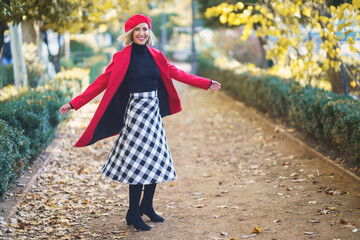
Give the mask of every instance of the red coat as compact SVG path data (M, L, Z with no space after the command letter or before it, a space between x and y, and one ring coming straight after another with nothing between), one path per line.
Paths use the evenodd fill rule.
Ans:
M132 45L126 47L121 51L114 54L112 61L103 74L102 74L80 95L74 98L70 103L76 111L80 108L106 89L106 90L94 115L85 131L75 145L77 147L83 147L94 143L102 139L118 134L124 125L123 119L127 102L129 97L129 93L124 84L121 84L127 71L129 65ZM150 53L154 59L159 69L162 81L159 81L158 95L159 99L160 113L162 117L173 114L181 111L181 105L179 97L171 79L173 78L186 84L205 89L210 89L211 80L187 73L170 64L160 51L147 46Z

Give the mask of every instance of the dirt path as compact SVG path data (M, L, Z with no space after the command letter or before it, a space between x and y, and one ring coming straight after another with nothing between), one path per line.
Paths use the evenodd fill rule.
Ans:
M220 92L206 91L178 84L183 107L183 111L173 116L163 118L168 141L178 177L175 181L158 185L154 205L159 214L166 219L164 223L152 223L145 217L147 223L154 228L148 232L136 232L124 222L128 201L128 186L105 178L101 175L100 170L115 139L111 138L86 148L73 148L72 146L83 131L96 107L96 104L90 104L72 115L70 119L59 131L50 161L20 206L11 223L2 227L2 238L7 239L147 239L151 240L174 239L242 239L244 235L252 239L360 239L360 227L360 184L340 175L321 161L313 158L305 150L290 142L258 120L248 108L237 105ZM260 233L252 236L254 227L262 228Z

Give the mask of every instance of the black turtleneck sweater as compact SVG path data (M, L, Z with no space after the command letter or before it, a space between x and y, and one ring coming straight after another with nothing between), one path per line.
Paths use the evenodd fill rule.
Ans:
M123 81L126 85L131 93L138 92L146 92L158 89L158 82L160 78L160 73L158 68L152 56L145 45L139 45L133 42L129 66L126 74Z

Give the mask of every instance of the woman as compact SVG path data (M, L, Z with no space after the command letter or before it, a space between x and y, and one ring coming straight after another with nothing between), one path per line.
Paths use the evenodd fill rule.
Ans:
M80 147L86 146L108 137L119 134L109 154L108 159L101 170L104 175L112 179L129 184L129 207L126 217L127 224L132 225L139 230L148 230L152 229L140 218L144 213L154 222L164 222L163 218L156 214L153 208L153 197L157 183L174 180L176 176L167 142L163 125L161 118L181 111L180 100L172 82L171 78L196 87L207 89L219 90L221 86L218 82L186 73L168 62L161 52L150 47L154 44L155 38L151 30L151 19L146 16L139 14L131 17L125 24L125 33L118 38L123 41L125 48L121 51L114 54L112 61L103 74L98 77L84 92L60 108L61 114L65 114L71 109L77 110L106 89L101 101L89 125L75 146ZM140 198L144 185L144 194L140 205Z

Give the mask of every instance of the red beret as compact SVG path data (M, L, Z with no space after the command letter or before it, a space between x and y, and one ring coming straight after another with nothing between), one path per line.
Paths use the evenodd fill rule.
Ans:
M151 21L150 17L140 14L139 14L132 16L130 19L129 18L125 24L125 32L127 32L132 29L136 26L141 23L147 23L150 29L151 29Z

